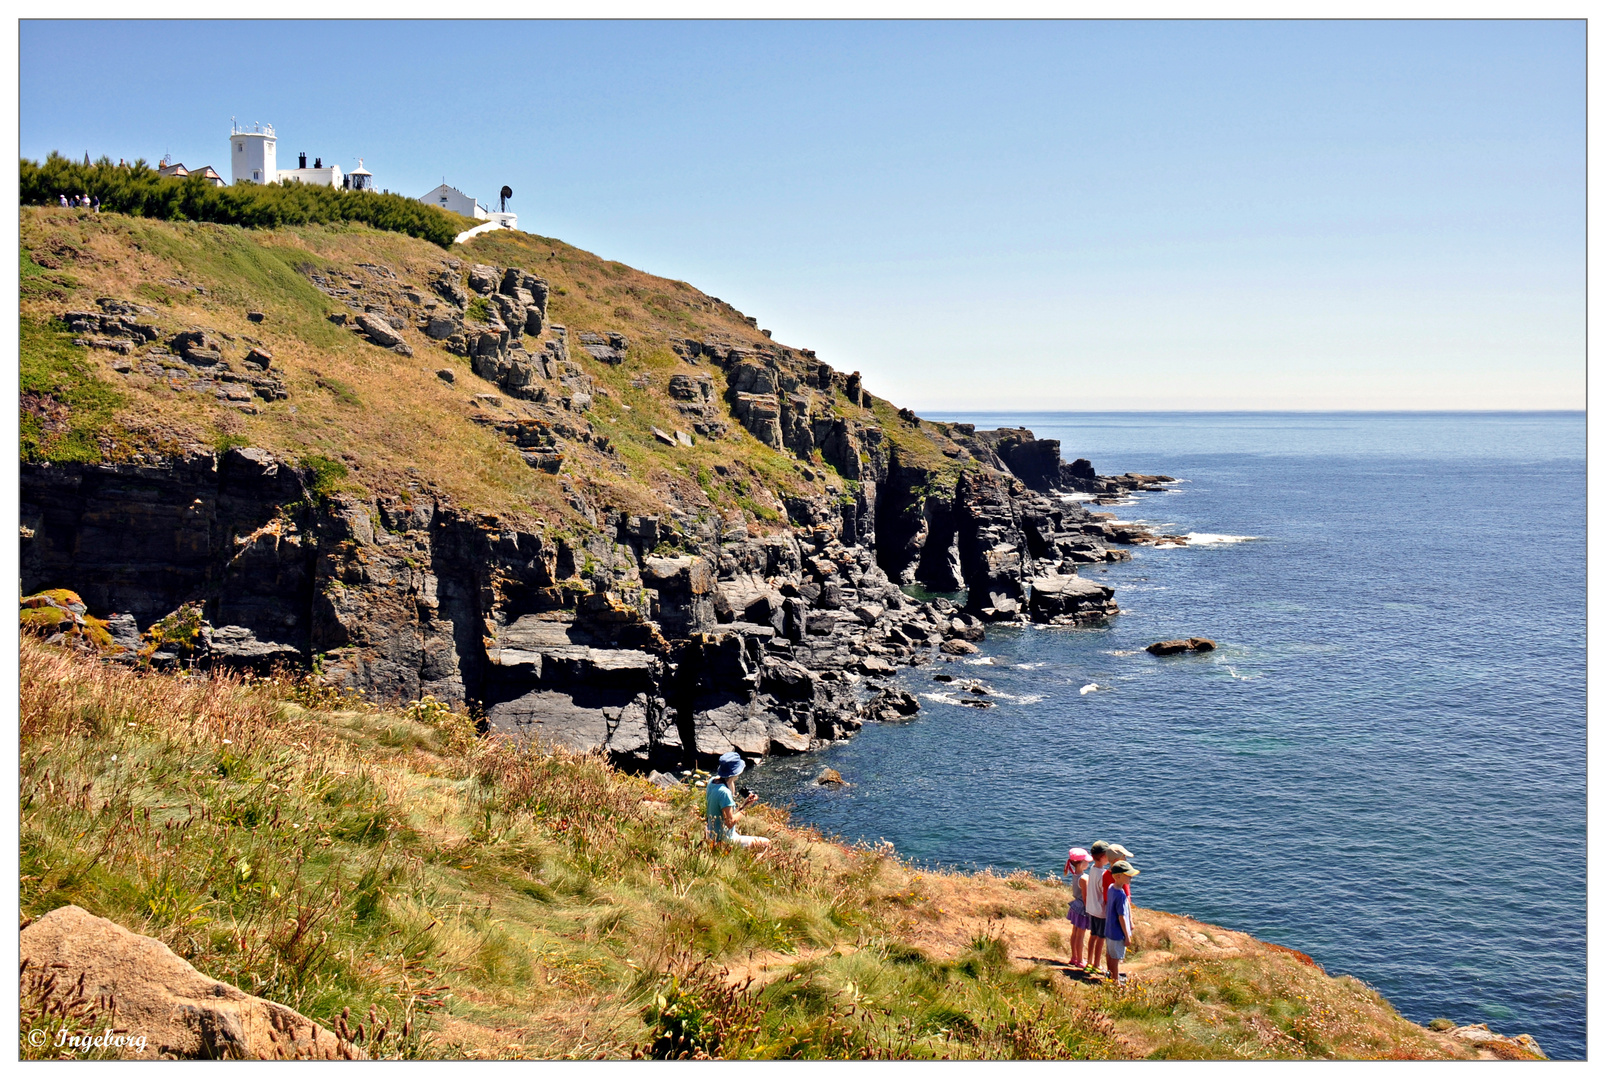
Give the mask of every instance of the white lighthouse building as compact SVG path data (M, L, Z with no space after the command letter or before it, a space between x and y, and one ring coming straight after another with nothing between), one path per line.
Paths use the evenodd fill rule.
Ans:
M276 163L276 137L272 125L254 124L250 130L244 130L235 122L231 127L231 161L232 183L274 184L279 178Z

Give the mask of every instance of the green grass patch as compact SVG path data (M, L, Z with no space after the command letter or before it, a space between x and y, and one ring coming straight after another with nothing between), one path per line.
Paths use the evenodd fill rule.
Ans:
M305 454L300 461L301 466L309 473L308 489L315 498L326 500L339 490L342 483L348 476L349 470L343 462L320 454Z
M99 376L85 349L72 344L72 335L57 322L47 323L25 318L20 321L20 449L23 460L37 462L92 462L102 460L101 437L120 435L113 416L126 403L126 396Z

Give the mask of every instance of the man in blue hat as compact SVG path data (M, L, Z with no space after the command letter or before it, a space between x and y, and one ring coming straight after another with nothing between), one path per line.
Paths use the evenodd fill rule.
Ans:
M730 751L719 758L716 774L708 781L706 797L708 834L711 840L733 843L743 847L766 847L772 842L766 837L744 835L736 831L735 824L740 812L757 802L757 794L749 794L737 809L735 790L735 778L745 770L746 762L737 751Z

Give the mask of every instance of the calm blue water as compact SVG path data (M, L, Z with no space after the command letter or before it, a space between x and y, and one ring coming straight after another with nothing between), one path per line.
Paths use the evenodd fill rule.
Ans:
M806 821L849 839L889 838L905 856L938 864L1058 871L1070 844L1109 838L1136 852L1140 904L1185 913L1309 952L1331 972L1359 976L1419 1023L1438 1016L1534 1035L1553 1058L1585 1056L1585 426L1583 414L1066 414L952 415L984 427L1019 424L1063 441L1064 457L1089 456L1100 472L1159 472L1186 479L1177 492L1146 496L1117 514L1184 531L1256 538L1218 546L1136 550L1133 562L1091 572L1112 585L1124 613L1103 630L991 630L981 659L941 669L985 681L1000 707L982 712L926 698L914 723L868 727L851 742L799 759L771 759L753 785ZM1158 659L1139 651L1152 640L1193 634L1218 640L1214 654ZM942 693L929 668L905 673L902 685L922 695ZM855 786L832 792L807 782L829 764Z

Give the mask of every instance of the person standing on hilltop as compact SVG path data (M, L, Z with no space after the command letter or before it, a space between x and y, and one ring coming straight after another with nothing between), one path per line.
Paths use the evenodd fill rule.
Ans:
M1086 873L1086 884L1084 902L1090 922L1086 971L1092 976L1100 974L1099 956L1104 947L1105 925L1105 907L1102 880L1104 870L1109 861L1109 843L1097 840L1090 848L1091 863Z
M1100 879L1091 885L1099 892L1101 901L1107 913L1110 905L1111 890L1123 892L1129 908L1132 898L1130 879L1123 883L1117 884L1113 865L1120 861L1125 861L1129 864L1134 855L1122 845L1117 843L1109 845L1109 861L1111 865L1106 868L1101 875L1095 875Z
M1125 976L1120 973L1120 965L1127 955L1128 947L1136 944L1129 897L1130 881L1140 872L1123 858L1110 867L1114 883L1108 894L1106 913L1106 953L1110 978L1118 986L1125 982Z
M1113 867L1106 869L1102 875L1099 887L1101 891L1101 898L1107 908L1108 905L1108 893L1114 884ZM1129 861L1135 857L1130 851L1120 844L1111 844L1109 848L1109 856L1112 864L1119 860ZM1123 887L1128 899L1131 900L1131 893L1130 880Z
M706 797L707 831L712 841L733 843L743 847L767 847L771 842L767 837L742 835L734 828L740 812L757 802L757 794L749 794L738 809L734 788L736 777L745 770L746 762L737 751L730 751L719 758L716 775L708 780Z
M1067 916L1073 927L1071 949L1072 968L1084 968L1084 944L1090 924L1085 902L1088 879L1087 871L1092 862L1090 852L1080 847L1072 847L1069 852L1064 873L1072 878L1073 899L1070 904Z

